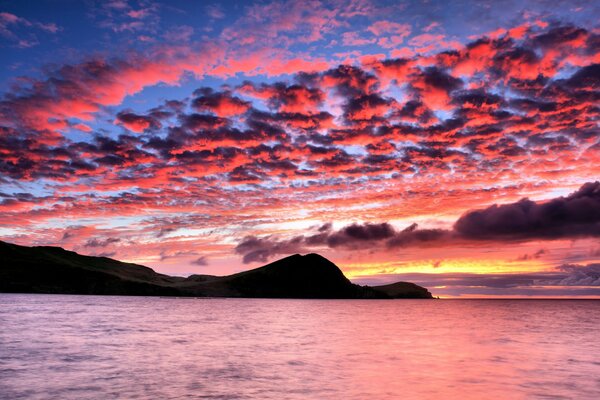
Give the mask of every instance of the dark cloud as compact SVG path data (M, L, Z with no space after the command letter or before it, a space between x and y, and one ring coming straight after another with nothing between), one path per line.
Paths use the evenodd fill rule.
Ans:
M334 116L327 112L323 111L311 113L289 112L281 112L271 113L254 110L250 116L249 122L256 121L297 129L312 130L327 127L332 123Z
M461 90L454 93L452 97L455 104L460 105L464 105L466 104L477 107L488 106L502 106L504 103L504 98L496 94L492 94L487 92L483 89L471 89L469 90Z
M65 230L61 239L62 240L64 240L69 239L69 238L74 236L75 234L75 233L69 230Z
M515 99L511 99L509 102L510 107L521 111L528 112L532 112L536 111L544 113L547 112L552 112L557 110L558 104L557 102L551 101L539 100L527 98L517 98Z
M525 254L517 258L518 261L523 261L535 259L539 259L540 257L548 252L546 249L539 249L539 250L535 252L532 254Z
M105 239L97 238L92 238L88 240L87 240L85 244L83 245L86 247L106 247L112 244L117 243L121 241L121 239L117 238L103 238ZM63 238L64 240L64 235Z
M161 122L153 116L147 115L142 115L129 111L123 111L118 113L116 117L119 122L125 127L130 130L136 132L142 132L148 130L153 130L160 129L162 126Z
M430 242L439 241L451 234L447 231L428 229L419 229L416 223L400 231L396 230L390 223L367 223L361 224L355 223L344 227L338 230L334 230L331 223L327 223L317 229L317 232L311 235L301 235L288 239L280 239L272 235L261 238L250 236L244 238L235 249L235 253L243 255L243 263L256 262L265 262L277 255L287 255L300 252L305 252L315 247L323 247L353 249L362 249L380 246L386 246L390 248L414 245L424 245Z
M575 264L566 264L557 268L564 274L557 274L558 276L548 279L539 279L534 282L535 285L550 286L600 286L600 264L589 264L584 266Z
M233 182L259 183L266 179L267 175L256 168L249 166L238 166L228 173L229 180Z
M102 252L98 253L95 253L94 256L99 257L103 257L112 258L118 253L114 252Z
M238 155L243 154L243 150L236 147L220 147L210 150L205 150L185 151L176 155L176 159L182 162L186 165L198 165L200 164L218 166L222 167L227 164Z
M243 256L243 263L260 262L264 263L276 255L288 255L305 251L304 244L304 237L299 236L288 240L279 240L271 236L260 238L253 236L247 236L235 247L235 252Z
M180 115L181 127L192 131L209 130L213 130L219 128L223 126L228 125L229 121L225 118L220 117L206 114L199 114L195 113L193 114L184 114Z
M374 224L370 223L360 224L356 224L356 223L345 227L336 232L331 232L327 238L326 243L331 247L335 247L342 246L351 247L354 243L380 241L386 239L392 238L396 233L393 227L387 223Z
M387 243L387 247L401 247L425 245L429 243L439 243L452 238L452 233L442 229L419 229L417 224L415 223L396 233Z
M322 75L326 85L331 85L335 87L338 94L344 97L358 97L367 94L369 94L378 88L379 84L378 79L373 75L358 67L347 65L341 65L336 68L327 71Z
M245 81L239 88L244 92L249 94L249 95L265 99L268 106L272 109L285 113L300 113L307 114L314 113L318 107L322 104L325 98L325 94L320 88L308 86L300 83L294 84L290 84L283 82L278 82L271 84L264 84L256 85L249 81Z
M208 264L208 262L207 257L203 256L201 256L191 262L193 265L200 266L207 266Z
M462 87L463 83L462 83L461 79L454 77L442 69L435 67L426 67L421 73L420 78L427 87L431 87L443 90L447 92L451 92Z
M565 197L561 197L545 202L537 203L527 199L523 199L515 203L502 205L494 205L482 210L469 211L458 219L454 226L454 230L462 237L473 240L518 240L568 238L600 236L600 182L585 183L577 192Z
M538 56L534 50L530 48L516 46L499 52L494 56L493 61L497 69L500 76L504 76L512 72L515 66L534 66L539 60Z
M38 197L33 195L32 193L18 192L9 194L0 192L0 205L7 205L21 203L38 203L50 198L52 198L48 196Z
M600 90L600 64L593 64L579 69L569 78L565 81L565 85L571 88L593 90Z
M571 42L581 38L585 38L588 34L588 31L582 28L570 25L563 25L561 26L553 26L547 31L534 36L530 41L530 45L533 47L539 47L549 49L561 44Z
M156 233L156 237L159 238L163 237L168 234L177 230L180 227L172 227L168 226L170 227L161 227L160 230Z
M388 248L439 246L485 240L519 241L600 236L600 182L585 183L578 191L568 196L537 203L526 199L518 202L504 205L496 205L480 210L473 210L466 213L457 220L452 229L422 229L415 223L401 230L397 229L387 222L379 223L354 223L335 231L331 223L323 225L313 234L296 236L290 239L282 239L272 236L262 238L251 236L244 238L236 248L236 253L243 255L245 263L258 261L265 262L274 256L306 251L318 247L353 249L364 249L378 246ZM533 254L521 256L520 260L537 259L548 251L541 249Z
M449 235L448 232L443 230L429 229L419 229L417 224L415 223L398 232L391 224L385 222L377 224L370 223L360 224L355 223L348 226L344 227L337 231L330 231L327 236L323 238L323 242L330 247L362 248L366 245L381 243L391 248L412 245L424 244L428 242L438 241Z
M347 103L344 106L344 116L346 120L351 122L364 121L368 121L373 122L378 121L383 121L383 117L390 111L390 107L393 102L391 99L387 99L374 93L349 99Z
M163 261L169 259L184 257L194 256L198 256L197 252L192 250L184 251L176 251L162 250L160 253L160 260ZM200 257L190 263L197 265L208 265L206 264L197 264L196 261L201 260L206 261L205 257ZM165 228L170 232L175 231L177 228ZM173 220L171 223L175 223Z
M394 116L404 119L412 120L417 121L421 123L426 123L433 119L434 115L432 111L420 101L416 100L410 100L405 103L402 107Z
M210 88L202 88L193 93L198 96L192 102L192 107L199 111L209 111L213 112L219 116L226 117L242 114L251 108L251 103L243 100L238 97L233 95L230 91L216 92Z

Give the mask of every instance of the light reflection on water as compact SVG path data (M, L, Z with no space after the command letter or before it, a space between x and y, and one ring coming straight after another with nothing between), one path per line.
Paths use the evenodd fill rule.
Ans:
M0 294L0 398L63 399L159 398L254 399L490 399L553 398L600 399L600 301L500 300L279 300L257 299L188 299Z

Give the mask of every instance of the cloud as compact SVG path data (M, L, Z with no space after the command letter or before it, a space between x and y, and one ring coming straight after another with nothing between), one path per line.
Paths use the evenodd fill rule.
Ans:
M327 244L332 247L341 246L348 246L355 242L362 242L379 241L384 239L388 239L394 236L396 232L390 224L386 223L377 224L367 223L361 225L356 223L345 227L336 232L329 234L326 240Z
M565 197L556 198L546 202L537 203L527 199L523 199L515 203L500 205L493 205L485 209L469 211L459 218L454 225L454 230L463 237L473 240L513 240L548 239L587 237L595 237L600 236L600 182L591 182L585 184L577 191Z
M8 12L0 12L0 36L6 39L16 47L27 48L35 46L39 44L37 33L50 34L55 34L63 30L61 27L54 23L43 23L27 19Z
M451 100L450 96L452 92L462 87L463 83L460 79L451 75L446 71L438 67L427 67L418 73L412 81L412 86L417 92L421 100L431 108L436 109L447 109Z
M567 79L564 83L567 87L576 89L585 90L595 90L599 87L600 83L600 64L593 64L588 66L583 67L576 71L572 76Z
M229 117L242 114L249 110L251 106L249 102L241 100L240 98L232 95L231 92L215 92L209 88L205 88L195 91L194 93L199 96L192 101L192 107L199 111L209 111L213 112L220 117Z
M225 14L222 8L219 4L212 4L214 5L209 5L205 7L205 10L207 14L208 15L212 18L216 19L220 19L225 17Z
M159 120L150 116L142 115L137 114L132 112L119 112L117 115L117 122L122 125L129 130L138 133L144 132L146 130L151 129L155 130L161 128L161 124Z
M235 248L235 252L243 256L243 263L260 262L265 263L274 256L283 254L288 255L304 251L303 243L303 237L298 237L288 240L280 240L270 237L259 238L255 236L246 236Z
M201 71L203 63L199 63L197 67L192 67L189 63L194 58L190 55L187 59L183 59L178 62L168 59L158 60L141 56L133 56L128 60L107 60L99 58L73 65L67 65L49 72L47 79L37 81L30 87L23 87L5 95L0 102L0 124L28 130L34 129L42 133L47 131L54 132L66 128L70 119L89 121L94 120L94 115L102 106L119 105L125 96L136 93L145 87L161 82L175 84L185 70ZM153 58L160 59L158 54Z
M90 3L91 9L89 14L97 23L100 28L107 29L115 33L129 32L134 33L138 32L155 33L159 25L160 19L160 3L156 2L140 2L136 8L132 7L127 1L115 0L110 1Z
M323 247L349 249L361 249L385 246L391 248L418 245L425 245L429 242L438 242L449 235L447 231L431 229L419 229L416 223L398 232L390 223L377 223L351 224L334 231L331 223L324 224L313 234L296 236L289 239L281 239L271 235L266 237L246 236L235 248L236 253L242 255L244 263L257 262L265 262L277 255L288 255L294 253L310 251L316 248Z
M194 30L191 26L183 25L182 26L178 26L169 30L169 31L165 32L164 36L167 41L174 43L184 43L189 42L194 34Z
M404 41L406 37L410 35L411 31L411 25L383 20L374 23L367 28L367 30L377 37L377 42L381 47L390 49L400 47Z
M474 243L481 241L510 241L521 242L533 240L590 237L600 236L600 182L585 183L578 191L566 197L561 197L538 203L525 199L515 203L491 206L481 210L468 211L456 221L452 229L434 229L420 228L416 222L400 231L387 222L379 223L353 223L335 231L330 223L321 226L316 233L296 236L289 239L282 239L272 235L262 238L251 236L244 238L235 249L235 253L243 255L244 263L260 261L265 262L274 256L313 250L324 247L350 250L372 248L387 249L411 247L444 246ZM537 259L547 252L544 248L531 255L525 255L519 260Z
M194 256L198 256L198 252L191 250L179 250L165 249L160 252L160 260L163 261L170 259L184 257ZM163 226L162 230L170 232L174 232L178 229L174 227L168 228ZM201 257L197 260L204 259L204 257ZM192 264L195 264L195 261L192 261ZM164 235L159 236L165 236ZM201 264L196 264L199 265Z
M208 264L208 262L207 257L203 256L201 256L191 262L193 265L200 266L207 266Z
M451 238L453 234L443 229L419 229L417 224L413 222L413 224L399 232L396 233L387 243L388 247L400 247L424 245L431 243L440 243Z
M589 264L584 266L576 264L566 264L557 268L565 274L549 279L539 279L534 281L534 284L545 286L600 286L600 264Z
M535 252L532 254L525 254L517 258L518 261L523 261L535 259L539 259L540 257L549 252L545 249L539 249L539 250Z
M337 68L331 69L323 73L321 78L322 84L326 87L333 87L340 96L347 98L358 97L362 95L366 95L371 93L379 87L379 83L376 77L367 71L357 67L349 65L339 65ZM310 76L301 76L300 79L310 79Z
M382 121L386 114L391 111L394 101L391 99L387 99L377 94L368 94L349 100L344 106L344 117L349 121L353 122L370 121L368 122Z
M384 20L373 23L366 29L376 36L380 36L387 33L392 33L401 34L405 36L410 33L410 26L406 24L402 24Z
M273 45L283 43L294 42L311 43L321 40L325 34L341 24L337 16L341 11L322 2L300 2L289 0L280 2L274 2L266 4L255 4L247 7L247 13L237 21L234 25L223 30L222 37L229 41L239 42L245 45L249 45L259 41L265 42ZM300 31L303 35L297 35Z
M344 46L362 46L374 43L376 41L371 38L365 38L361 37L357 32L351 32L346 32L342 34L342 42Z
M319 107L325 99L325 93L319 88L312 88L302 84L287 84L283 82L279 82L272 84L266 84L256 85L249 81L245 81L238 89L245 94L265 101L269 107L276 110L281 113L294 114L311 114L320 112Z
M88 240L87 240L85 244L83 245L86 247L106 247L110 245L116 243L118 243L122 240L118 238L92 238Z

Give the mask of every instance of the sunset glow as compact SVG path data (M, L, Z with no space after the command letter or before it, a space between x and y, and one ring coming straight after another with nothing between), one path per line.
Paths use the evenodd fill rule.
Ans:
M336 263L350 279L363 285L404 280L422 284L441 297L600 297L600 46L599 3L591 1L521 2L410 2L355 0L263 2L162 2L151 0L115 0L80 2L47 2L47 7L29 7L26 2L0 2L0 45L2 53L0 113L0 240L25 245L45 245L142 264L169 275L211 274L224 275L256 267L294 253L319 253Z

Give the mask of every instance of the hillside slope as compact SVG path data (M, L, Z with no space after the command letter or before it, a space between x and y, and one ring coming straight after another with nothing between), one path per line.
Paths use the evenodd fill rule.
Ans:
M193 275L187 278L170 276L157 273L150 268L140 265L122 262L105 257L86 256L57 247L42 246L36 247L21 246L0 241L0 257L3 261L0 270L0 292L83 294L112 295L149 295L172 296L294 298L335 298L356 299L379 298L432 298L427 290L416 285L402 282L375 288L352 284L334 263L317 254L293 255L258 268L227 276Z

